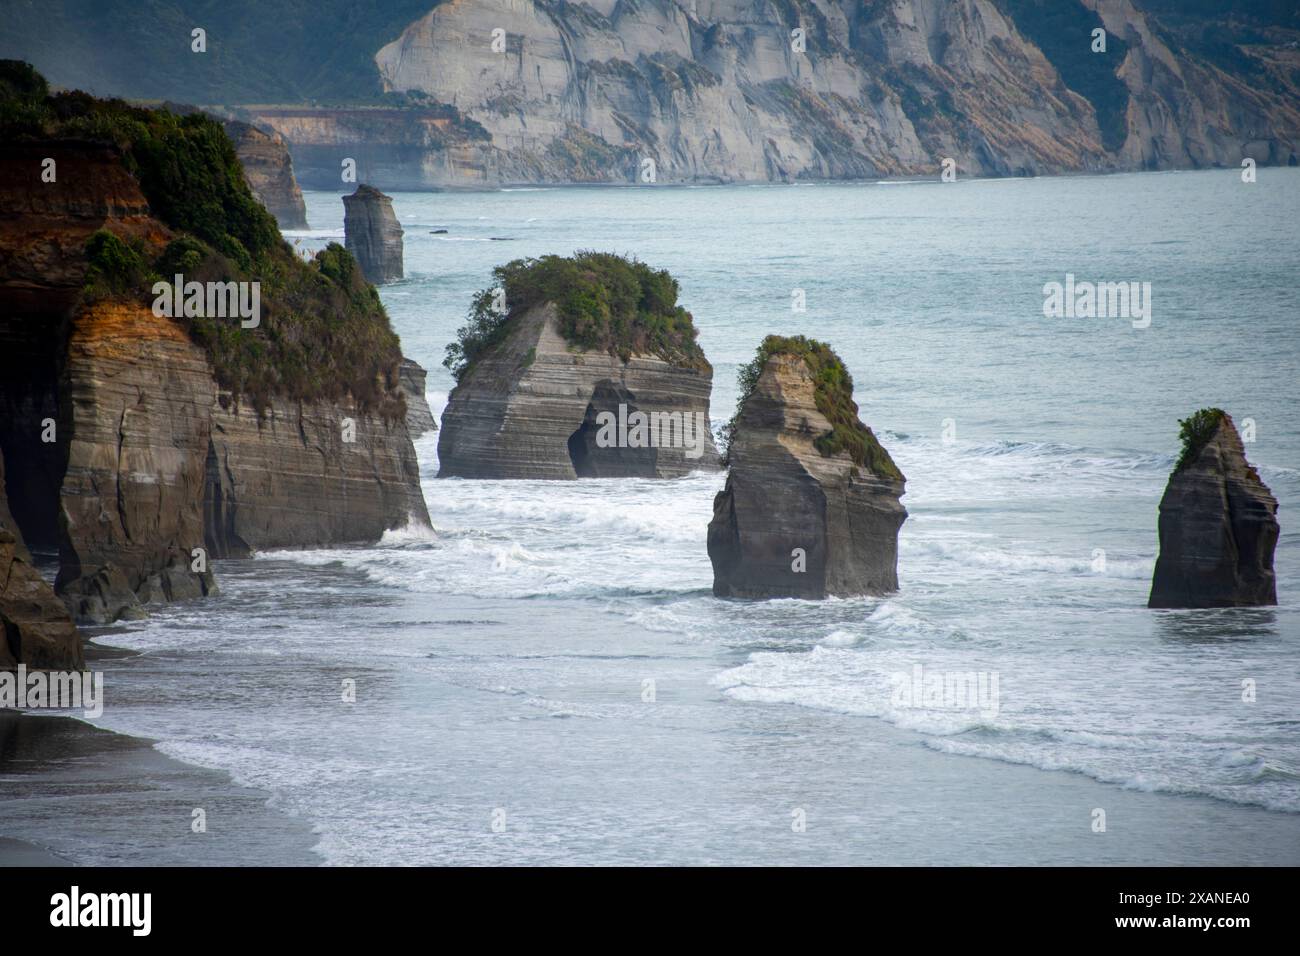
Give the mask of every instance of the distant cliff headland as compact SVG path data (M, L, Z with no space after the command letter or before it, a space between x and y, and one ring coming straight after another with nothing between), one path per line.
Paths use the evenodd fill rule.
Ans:
M427 519L406 414L423 396L406 395L401 346L375 291L349 254L335 243L304 263L283 240L270 213L254 198L226 129L210 116L138 108L77 92L53 94L28 64L0 61L0 349L0 514L14 554L58 552L57 595L77 620L99 623L141 614L149 603L202 596L214 588L211 559L246 556L257 549L375 540L387 529Z
M360 179L386 190L549 182L636 183L811 180L937 175L947 158L962 176L1238 166L1244 158L1264 164L1296 165L1300 139L1300 10L1292 4L1142 0L597 0L577 4L560 0L402 0L379 11L333 0L314 3L306 29L290 35L274 28L265 6L234 0L193 24L177 3L140 4L107 0L91 14L63 14L6 24L0 54L29 59L60 84L112 95L199 103L284 137L303 185L338 188L342 159L356 160ZM193 49L193 29L203 30L203 52Z

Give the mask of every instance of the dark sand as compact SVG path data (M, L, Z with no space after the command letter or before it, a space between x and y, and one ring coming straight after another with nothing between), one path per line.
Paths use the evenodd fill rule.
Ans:
M310 850L317 840L307 824L268 807L268 793L234 785L225 773L193 767L159 754L149 741L107 732L70 717L23 714L0 710L0 866L121 865L320 865L321 857ZM207 833L192 833L192 810L203 807L207 815Z

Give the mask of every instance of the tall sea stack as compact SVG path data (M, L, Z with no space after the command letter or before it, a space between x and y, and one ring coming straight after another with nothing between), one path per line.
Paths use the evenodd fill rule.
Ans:
M343 197L345 208L345 246L361 266L367 281L377 285L403 278L403 231L392 208L392 199L372 186L361 184L352 195Z
M1245 457L1243 444L1231 417L1221 409L1203 409L1181 423L1184 448L1159 506L1159 549L1148 606L1154 608L1201 608L1277 604L1273 558L1279 534L1278 502Z
M908 513L900 501L906 479L869 428L858 419L858 406L852 401L852 378L830 347L808 339L768 336L753 363L741 370L742 400L733 420L727 457L731 469L724 489L716 496L707 547L714 570L714 594L719 597L820 599L829 596L877 595L897 590L897 535Z

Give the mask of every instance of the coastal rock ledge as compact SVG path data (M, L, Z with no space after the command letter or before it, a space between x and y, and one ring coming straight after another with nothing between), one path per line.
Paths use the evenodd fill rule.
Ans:
M767 338L754 362L741 370L742 398L731 431L727 455L731 469L724 489L716 495L707 541L714 572L713 592L717 597L822 599L828 596L877 595L897 590L897 534L908 514L900 501L906 479L872 433L857 417L858 407L852 400L852 381L837 355L823 344L802 339Z
M1152 608L1204 608L1277 604L1274 553L1279 534L1278 502L1246 458L1242 441L1231 417L1220 409L1204 409L1181 423L1184 449L1159 506L1159 549L1148 606Z

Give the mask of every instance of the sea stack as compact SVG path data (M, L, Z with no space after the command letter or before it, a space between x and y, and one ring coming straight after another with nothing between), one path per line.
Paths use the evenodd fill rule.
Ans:
M403 231L392 209L392 199L372 186L361 184L352 195L343 197L345 208L345 246L361 266L367 281L377 285L403 278Z
M715 498L713 517L708 529L708 550L714 571L714 594L719 597L820 599L830 596L879 595L897 590L897 536L908 513L900 501L906 479L870 429L858 419L858 406L852 400L853 381L838 356L825 344L800 337L769 336L741 375L742 398L731 425L727 458L730 470L725 487Z
M440 477L507 479L571 479L585 477L671 478L720 466L708 419L712 369L696 341L692 315L677 304L677 283L665 272L606 253L582 253L572 259L549 255L540 260L517 260L495 270L500 286L480 293L459 341L450 346L448 360L458 381L442 417L439 441Z
M407 429L412 440L438 428L427 399L426 386L427 370L409 358L403 358L399 370L399 384L405 399Z
M1278 502L1245 457L1244 446L1231 417L1219 408L1202 409L1180 424L1184 447L1159 506L1159 549L1148 606L1152 608L1198 608L1271 605L1277 604L1273 559L1279 533Z

